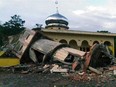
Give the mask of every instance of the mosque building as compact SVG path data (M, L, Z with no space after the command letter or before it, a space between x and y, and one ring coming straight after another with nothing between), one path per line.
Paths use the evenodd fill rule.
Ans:
M116 34L114 33L108 33L94 32L90 32L80 31L74 30L68 27L69 21L68 23L68 19L64 16L62 15L57 11L56 13L49 16L47 18L45 21L46 27L45 25L45 29L42 29L43 33L54 40L55 41L63 43L67 43L68 44L73 48L83 51L87 51L85 52L89 51L91 46L95 43L102 43L106 45L111 49L112 53L116 56L116 52L114 50L116 49L115 45L116 47Z

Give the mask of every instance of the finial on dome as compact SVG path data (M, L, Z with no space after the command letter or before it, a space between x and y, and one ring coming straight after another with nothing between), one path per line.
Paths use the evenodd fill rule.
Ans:
M55 0L56 9L56 13L49 16L47 18L45 22L46 24L45 28L48 29L60 29L64 30L65 28L65 30L70 28L68 26L68 22L67 18L60 14L58 10L58 0Z
M57 0L55 1L56 7L56 12L59 13L58 8L58 1Z

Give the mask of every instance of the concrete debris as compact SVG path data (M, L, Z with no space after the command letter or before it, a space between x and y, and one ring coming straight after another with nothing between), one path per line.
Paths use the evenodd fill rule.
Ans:
M101 74L103 73L98 70L94 68L89 66L88 68L93 72L98 73L96 74Z
M11 67L13 73L20 73L18 72L22 73L26 73L29 72L30 65L26 65L22 64L24 65L19 65Z
M116 70L113 71L114 75L116 75Z
M88 69L91 70L91 71L96 73L97 74L101 74L103 73L98 70L94 68L89 66Z
M114 71L114 75L116 75L116 66L114 66L112 65L116 63L112 60L116 59L110 53L107 47L108 46L106 46L102 44L95 44L91 47L89 52L85 52L72 48L67 44L56 42L54 41L50 38L46 36L44 36L42 32L38 31L30 30L26 30L20 37L18 41L16 42L11 51L12 53L13 54L17 56L20 60L20 63L23 64L30 64L32 63L36 65L33 67L29 66L27 70L21 72L24 73L28 73L33 71L41 73L49 72L54 73L76 73L76 71L82 71L72 76L70 74L70 77L74 80L90 80L91 78L88 74L89 72L89 74L93 73L98 75L102 75L104 73L99 69L102 68L111 66L113 66L108 69ZM23 66L18 66L20 67L14 67L14 73L16 69L22 69ZM65 68L62 66L65 65Z
M47 64L42 67L45 69L50 67L51 66Z
M83 74L84 76L85 72L79 72L78 74L82 76Z
M66 73L70 70L66 69L64 69L60 67L59 66L59 65L54 64L52 69L49 71L52 73L57 72L55 73L60 73L58 72L62 73Z
M24 74L28 74L29 73L28 69L27 71L23 71L20 73Z
M116 65L112 66L108 69L111 70L116 70Z

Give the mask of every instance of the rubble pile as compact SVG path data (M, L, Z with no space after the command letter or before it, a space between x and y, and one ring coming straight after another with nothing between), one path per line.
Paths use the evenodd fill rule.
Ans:
M106 46L102 44L95 44L91 47L89 52L85 52L75 49L71 48L68 44L65 44L53 41L53 40L43 35L42 32L39 32L31 30L28 30L24 32L24 33L15 44L12 49L12 53L16 55L19 58L22 65L20 65L12 67L12 71L15 72L19 70L21 70L21 73L25 74L28 73L36 73L34 72L43 73L60 73L64 76L66 76L73 80L84 81L90 81L94 79L95 80L99 81L101 77L102 78L105 78L103 79L108 80L108 76L116 75L116 69L115 57L113 57L111 53L108 50L107 46ZM25 66L23 65L26 64ZM63 73L65 74L62 74Z

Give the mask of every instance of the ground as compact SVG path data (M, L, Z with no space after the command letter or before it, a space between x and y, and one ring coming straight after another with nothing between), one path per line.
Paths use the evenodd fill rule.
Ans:
M64 74L58 73L29 73L25 74L19 73L14 73L10 72L7 70L8 71L3 72L5 71L1 71L0 74L0 87L116 87L116 76L112 76L105 78L102 76L104 78L99 78L99 81L94 79L94 80L89 81L85 81L79 80L81 81L77 80L79 81L72 79L70 78L72 77L68 77Z

